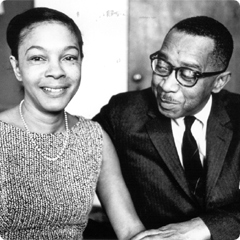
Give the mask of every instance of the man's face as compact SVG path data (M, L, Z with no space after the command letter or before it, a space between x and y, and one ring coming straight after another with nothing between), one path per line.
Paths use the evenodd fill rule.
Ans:
M162 77L153 73L152 82L152 89L157 101L159 111L168 118L177 118L195 114L201 110L207 102L214 87L216 77L200 78L194 87L186 87L179 84L175 77L175 70L168 77ZM209 56L214 48L214 42L211 38L190 35L185 33L172 30L166 37L160 50L161 58L174 67L186 67L195 71L201 72L212 72L217 71L209 63Z

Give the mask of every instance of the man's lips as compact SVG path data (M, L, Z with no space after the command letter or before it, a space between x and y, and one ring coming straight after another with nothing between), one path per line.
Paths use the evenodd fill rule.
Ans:
M160 96L160 101L164 103L175 104L179 103L171 97L164 95L162 96Z
M177 101L170 96L164 95L166 94L163 94L158 96L158 101L159 107L161 107L163 109L168 110L172 110L178 103Z

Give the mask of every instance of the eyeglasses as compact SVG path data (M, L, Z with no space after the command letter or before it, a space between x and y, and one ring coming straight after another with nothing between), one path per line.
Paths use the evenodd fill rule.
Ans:
M151 66L154 73L162 77L167 77L171 74L174 69L175 71L175 77L179 84L186 87L193 87L197 82L200 78L204 78L212 76L217 75L224 72L226 69L216 72L206 72L202 73L191 69L186 67L175 67L170 64L159 57L159 51L156 52L150 55L151 62Z

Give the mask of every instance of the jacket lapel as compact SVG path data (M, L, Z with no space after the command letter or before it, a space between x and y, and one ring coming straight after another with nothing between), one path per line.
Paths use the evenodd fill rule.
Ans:
M181 165L175 145L172 132L170 119L163 116L159 114L156 115L153 111L149 111L149 116L151 116L151 118L146 124L147 131L151 140L152 141L160 156L165 163L168 168L177 182L189 197L191 194L189 190L187 180L186 180L184 171Z
M210 194L216 183L219 177L233 134L232 127L229 117L224 107L224 104L213 95L213 103L211 112L209 117L207 131L207 152L206 167L207 171L206 176L206 198L209 198ZM160 156L180 186L191 199L192 196L189 190L187 181L185 177L185 174L180 162L175 145L172 132L170 119L165 117L159 113L155 105L155 107L149 109L148 115L150 116L150 120L146 124L146 128L150 138L158 152Z
M206 164L207 168L206 191L206 201L211 193L218 179L223 166L224 161L233 135L232 126L228 115L226 111L223 106L223 104L213 98L213 104L211 113L208 121L207 136L207 155Z

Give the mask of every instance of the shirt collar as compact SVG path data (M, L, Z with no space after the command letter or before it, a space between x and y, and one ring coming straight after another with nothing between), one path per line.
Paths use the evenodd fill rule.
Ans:
M210 95L210 97L205 105L201 111L194 115L196 118L197 119L205 126L206 126L208 118L210 114L212 103L212 95ZM176 119L172 119L177 125L181 126L183 123L184 125L183 121L184 117L183 117Z
M198 120L202 122L203 125L206 125L207 123L208 118L210 114L212 103L212 95L210 95L210 97L208 101L204 107L201 111L194 115Z

